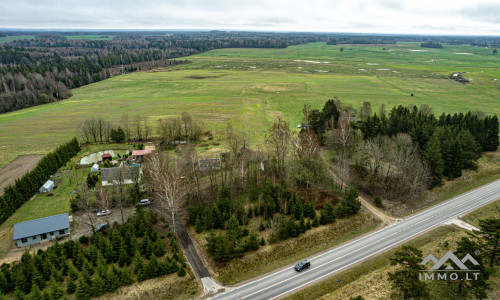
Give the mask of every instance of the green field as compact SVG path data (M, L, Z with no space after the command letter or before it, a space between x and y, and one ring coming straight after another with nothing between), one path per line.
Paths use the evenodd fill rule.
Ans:
M490 113L500 114L500 79L500 58L491 54L491 49L461 46L446 46L442 49L421 48L415 43L403 43L395 45L344 46L344 52L339 52L340 46L329 46L324 43L313 43L280 49L220 49L189 57L190 63L157 72L139 72L113 78L73 90L74 97L57 103L48 104L0 115L0 167L5 165L18 155L44 153L75 135L77 126L85 119L100 116L116 124L124 112L133 117L138 113L154 125L158 119L177 115L186 110L196 119L202 120L206 128L215 132L216 136L224 130L228 121L238 131L245 131L256 147L273 117L282 114L294 128L301 120L301 110L304 103L320 108L326 100L336 96L344 103L351 103L358 109L363 101L371 101L374 112L383 102L389 106L427 103L433 107L435 113L480 110ZM472 82L465 85L449 79L449 75L455 72L469 72L463 75Z
M67 36L65 37L69 40L112 40L114 37L114 35L76 35L74 36Z
M23 35L21 36L12 36L0 37L0 44L3 43L11 42L17 40L33 39L36 37L32 35Z

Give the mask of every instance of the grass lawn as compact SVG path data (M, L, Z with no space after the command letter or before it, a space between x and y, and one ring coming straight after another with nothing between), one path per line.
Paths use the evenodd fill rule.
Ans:
M374 113L382 103L389 105L430 104L436 113L481 110L500 115L499 88L500 70L491 66L498 65L499 59L491 54L490 49L461 46L447 46L442 49L420 49L417 44L405 43L384 46L390 50L382 50L382 46L344 46L345 50L341 53L338 46L328 46L322 42L279 49L220 49L188 57L192 63L151 72L139 72L116 77L73 90L74 96L69 99L0 115L0 167L6 165L18 155L27 154L44 154L75 135L78 126L85 119L99 115L116 124L125 112L133 118L138 114L144 117L155 127L157 119L178 115L187 110L194 118L204 122L206 128L218 134L224 131L227 123L231 123L236 131L247 132L251 146L260 143L271 120L278 115L283 115L293 128L301 122L301 110L305 102L316 108L321 108L326 100L335 96L358 109L363 101L371 100ZM450 73L467 71L464 77L471 79L471 83L465 85L449 79ZM427 50L419 52L409 50ZM456 53L473 53L468 55Z

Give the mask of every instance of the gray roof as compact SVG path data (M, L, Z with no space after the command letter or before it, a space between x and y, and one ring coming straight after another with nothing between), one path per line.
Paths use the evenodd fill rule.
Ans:
M54 184L55 183L51 180L49 180L41 187L48 189L50 189Z
M18 223L14 225L14 232L13 239L16 240L28 237L60 230L65 229L70 227L69 222L69 213L65 213L61 214L38 219Z
M133 179L137 177L139 172L140 172L140 167L136 166L131 166L129 167L122 168L122 167L105 168L101 168L101 180L104 181L111 181L116 180L117 174L116 176L117 172L124 172L123 179L124 180L129 180Z

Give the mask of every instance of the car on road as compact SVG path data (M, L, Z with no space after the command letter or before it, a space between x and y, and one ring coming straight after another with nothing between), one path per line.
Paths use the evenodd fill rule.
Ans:
M150 205L151 204L149 199L142 199L138 204L142 206Z
M100 232L105 230L108 229L109 226L108 223L103 223L99 225L96 229L97 232Z
M111 211L109 210L104 210L99 212L98 211L97 216L105 216L111 214Z
M305 269L309 268L311 264L310 263L309 261L305 260L300 262L295 266L295 270L298 272L303 271L301 270Z

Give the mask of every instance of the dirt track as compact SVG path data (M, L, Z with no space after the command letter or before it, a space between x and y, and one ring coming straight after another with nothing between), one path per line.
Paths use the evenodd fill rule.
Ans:
M32 170L43 156L44 155L31 155L29 156L19 156L11 162L6 166L0 169L0 195L2 195L5 188L15 183L15 180L23 176L27 172Z

